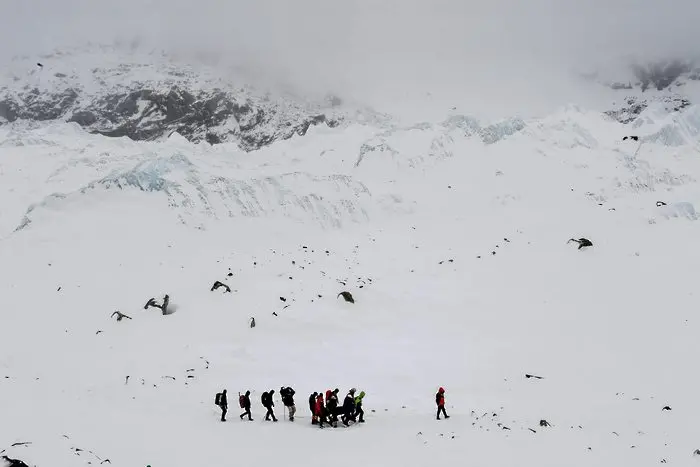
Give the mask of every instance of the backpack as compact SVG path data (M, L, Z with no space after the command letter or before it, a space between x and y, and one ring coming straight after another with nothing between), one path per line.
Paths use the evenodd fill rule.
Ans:
M291 387L286 387L288 388L283 388L280 392L280 396L281 394L282 398L283 403L287 406L292 406L293 404L293 396L295 393Z
M239 404L241 408L245 408L245 396L243 395L239 395Z
M222 393L217 393L215 397L215 405L219 406L221 405L221 401Z
M261 402L263 406L268 406L269 394L268 392L264 392L261 396Z

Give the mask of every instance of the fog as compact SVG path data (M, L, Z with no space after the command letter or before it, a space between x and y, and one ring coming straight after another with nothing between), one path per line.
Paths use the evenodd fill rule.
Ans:
M492 101L517 102L515 107L531 105L518 100L529 94L531 101L548 97L566 100L572 71L620 64L633 57L639 60L700 57L700 0L457 0L37 0L1 0L0 5L0 59L2 63L15 54L39 54L75 44L123 42L159 48L193 61L204 52L221 66L235 66L255 72L276 83L292 85L303 92L331 92L389 108L427 106L430 101L440 106L487 105Z

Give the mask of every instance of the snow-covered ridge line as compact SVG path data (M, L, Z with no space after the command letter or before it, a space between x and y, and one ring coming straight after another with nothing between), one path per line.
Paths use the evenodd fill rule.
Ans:
M42 146L56 156L53 169L44 175L45 188L22 199L21 208L11 216L6 214L5 230L19 232L45 217L44 213L59 212L77 204L117 199L132 193L144 199L155 200L183 224L201 228L218 219L235 218L289 218L331 228L366 222L379 215L411 211L412 201L399 195L393 184L415 174L466 158L489 147L534 147L541 155L561 150L612 156L624 170L592 183L588 190L592 201L599 203L630 193L650 193L695 182L691 174L638 158L649 146L690 149L696 146L700 132L700 108L692 106L670 114L664 106L648 107L631 125L621 125L609 117L570 106L546 118L529 121L510 119L484 126L472 118L457 114L438 124L425 123L390 129L361 126L314 130L314 137L292 140L262 150L250 159L232 145L193 144L176 134L162 142L134 142L128 139L107 139L92 135L85 144L74 141L83 132L77 124L56 124L43 127L37 123L17 122L4 127L0 147L31 153ZM622 137L635 133L638 140L622 142ZM94 154L95 147L105 147L104 151Z
M8 70L6 78L0 82L0 124L22 120L75 122L90 132L111 136L127 136L135 140L152 140L169 135L176 131L192 142L206 141L211 144L235 141L243 150L250 151L296 135L304 135L312 125L338 126L345 119L337 109L337 98L314 104L286 96L272 96L247 86L236 86L207 70L202 70L171 62L165 58L151 55L144 57L121 56L113 51L113 55L89 53L50 55L38 63L28 60L20 61Z

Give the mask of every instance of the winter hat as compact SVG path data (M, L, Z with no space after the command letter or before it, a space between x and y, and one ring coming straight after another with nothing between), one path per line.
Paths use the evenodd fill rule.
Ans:
M360 400L361 399L365 397L365 392L363 391L361 391L359 395Z
M440 393L444 393L445 391L443 387L440 387L438 392Z
M356 388L351 388L349 392L349 393L354 395L356 391Z

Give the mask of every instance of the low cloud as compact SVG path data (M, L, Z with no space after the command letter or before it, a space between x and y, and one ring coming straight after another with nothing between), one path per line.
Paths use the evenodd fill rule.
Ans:
M622 59L694 58L700 56L700 3L696 0L674 0L663 3L653 0L323 0L6 0L0 20L0 60L16 54L38 54L77 44L114 42L135 43L191 58L203 54L223 65L234 65L261 73L271 80L291 84L307 92L335 92L373 103L409 103L432 99L448 106L451 101L464 104L467 96L475 100L512 99L525 93L546 94L567 93L560 81L573 70L620 64Z

